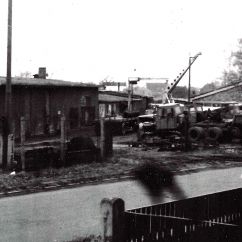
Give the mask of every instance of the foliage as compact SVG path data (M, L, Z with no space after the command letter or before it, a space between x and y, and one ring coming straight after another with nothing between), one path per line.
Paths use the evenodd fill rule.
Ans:
M185 86L175 86L177 87L173 90L172 94L173 98L180 98L187 99L188 97L188 88ZM199 89L194 87L191 87L190 93L191 97L196 96L198 93L199 95Z
M187 98L188 94L188 90L186 86L176 86L172 93L172 96L175 98Z
M221 82L215 81L214 82L208 83L203 86L200 90L200 94L206 93L217 89L219 88L221 84L219 83Z
M232 52L230 58L230 66L231 66L229 70L225 70L223 74L222 81L222 85L224 86L232 84L237 82L242 81L242 39L239 39L238 42L238 47L237 51Z
M34 76L30 73L32 72L26 71L24 72L22 72L18 75L14 77L28 78L32 78Z
M148 89L144 87L134 86L133 89L133 94L138 95L150 97L152 96L152 92ZM124 88L123 91L127 93L128 93L128 88Z
M224 71L223 76L223 78L222 85L225 86L232 84L238 81L239 79L239 77L238 72L237 74L234 70L230 70L228 71Z

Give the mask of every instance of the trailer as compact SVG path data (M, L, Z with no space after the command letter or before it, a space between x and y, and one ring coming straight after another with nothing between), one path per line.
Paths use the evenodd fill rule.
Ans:
M198 142L202 141L215 142L219 143L222 142L229 142L234 139L240 139L241 141L242 135L242 114L238 113L233 115L232 120L231 118L225 119L221 117L220 116L221 120L222 121L217 120L213 120L209 117L206 121L198 122L194 124L189 128L188 133L189 140L192 142ZM220 115L221 116L222 112L221 110Z

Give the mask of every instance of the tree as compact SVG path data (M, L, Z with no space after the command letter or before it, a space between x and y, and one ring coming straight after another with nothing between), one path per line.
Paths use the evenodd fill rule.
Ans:
M203 86L200 90L200 94L206 93L214 90L218 89L221 85L219 81L213 81L215 82L208 83Z
M26 72L20 72L20 74L19 75L15 75L15 77L20 78L31 78L34 76L30 73L32 72L24 71Z
M237 82L242 81L242 39L239 39L238 42L238 47L237 51L232 52L230 58L230 66L231 66L229 70L225 70L223 74L222 83L223 86L232 84Z
M144 87L134 86L133 89L133 94L137 95L146 96L152 96L152 92L148 89ZM122 90L125 92L128 92L128 88L126 88Z
M187 98L188 94L188 90L186 86L176 86L172 93L172 96L175 98Z
M223 75L222 86L226 86L234 83L239 81L240 78L239 77L238 72L237 74L234 70L230 70L228 71L224 71Z

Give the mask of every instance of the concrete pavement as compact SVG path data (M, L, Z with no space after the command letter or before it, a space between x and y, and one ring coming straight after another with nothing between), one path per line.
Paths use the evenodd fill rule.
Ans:
M70 189L65 189L61 190L0 199L0 235L1 233L0 241L23 242L32 242L61 241L70 240L74 237L100 233L99 222L99 204L102 198L107 197L107 198L118 197L125 199L126 209L150 205L151 201L146 190L141 187L137 181L124 181L120 182L86 186ZM241 177L242 171L242 167L226 169L206 171L179 176L176 177L177 182L188 197L196 196L235 188L242 187L242 181ZM174 194L165 193L161 201L170 201L176 198Z

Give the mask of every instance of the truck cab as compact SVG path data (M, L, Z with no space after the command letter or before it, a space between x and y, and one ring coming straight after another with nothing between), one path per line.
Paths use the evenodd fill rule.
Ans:
M184 115L183 116L184 107L177 103L170 103L166 104L161 104L161 105L157 107L157 114L155 118L155 122L157 130L163 131L166 130L174 130L178 129L178 128L182 122Z

